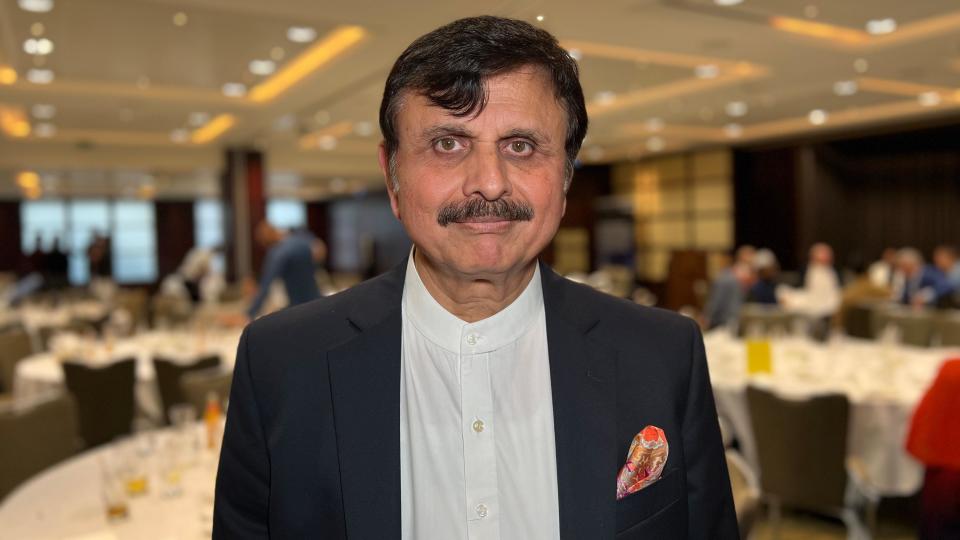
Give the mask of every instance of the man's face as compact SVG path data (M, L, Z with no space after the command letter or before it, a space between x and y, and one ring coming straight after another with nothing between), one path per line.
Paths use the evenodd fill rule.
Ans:
M404 97L397 116L398 142L395 171L399 189L394 193L385 152L381 147L380 163L386 177L393 211L421 253L432 263L459 274L480 279L525 268L553 238L565 209L565 152L566 118L544 73L537 68L523 68L488 78L486 82L487 103L478 116L457 117L412 91ZM516 219L502 215L477 216L478 212L454 212L469 203L488 210L491 203L532 210L532 215ZM437 221L442 212L455 217L444 226Z

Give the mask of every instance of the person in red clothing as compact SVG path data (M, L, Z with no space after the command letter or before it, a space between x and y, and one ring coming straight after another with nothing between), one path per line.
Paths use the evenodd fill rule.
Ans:
M926 466L924 486L921 496L921 519L919 535L920 540L933 539L960 538L960 421L956 418L960 410L960 358L945 361L932 385L926 393L915 411L907 441L907 450Z

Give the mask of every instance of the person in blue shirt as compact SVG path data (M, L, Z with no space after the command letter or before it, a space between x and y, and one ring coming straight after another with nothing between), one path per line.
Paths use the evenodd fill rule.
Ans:
M934 306L952 292L952 286L944 274L934 266L925 264L922 255L914 248L903 248L898 252L897 265L905 280L903 290L899 300L902 304L918 306Z
M307 302L319 298L320 294L315 278L314 247L316 240L309 232L301 230L285 233L262 221L257 228L257 241L269 249L265 258L257 292L247 312L248 317L252 320L258 315L266 299L273 281L279 277L283 282L290 306Z

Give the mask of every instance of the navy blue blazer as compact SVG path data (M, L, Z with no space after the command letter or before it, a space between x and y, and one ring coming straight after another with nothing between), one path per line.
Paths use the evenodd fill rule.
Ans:
M401 298L406 266L405 262L393 270L342 293L261 318L247 327L240 341L217 480L213 535L214 539L322 539L383 540L400 538L400 450L399 446L401 327ZM701 337L696 323L671 312L641 307L568 281L541 265L554 413L561 538L567 540L696 538L718 540L739 538L729 481ZM663 429L671 447L661 480L618 501L615 482L634 435L650 423Z

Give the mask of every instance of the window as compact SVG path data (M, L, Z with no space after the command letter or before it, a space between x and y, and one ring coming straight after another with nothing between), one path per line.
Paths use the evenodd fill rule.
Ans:
M210 248L222 246L224 242L224 224L223 205L221 201L216 199L199 199L194 204L195 245L199 247ZM212 264L213 271L222 273L225 269L224 253L220 252L213 257Z
M291 229L301 227L305 227L307 224L305 203L299 200L291 199L272 199L267 202L266 211L267 220L273 227L284 229Z
M94 234L109 234L111 241L114 279L119 283L134 283L155 281L157 272L154 206L151 202L137 201L111 201L103 199L66 201L49 200L39 201L26 201L21 204L21 245L24 253L32 253L40 242L40 249L50 250L55 238L69 256L69 279L72 284L79 285L89 282L89 266L87 251Z

